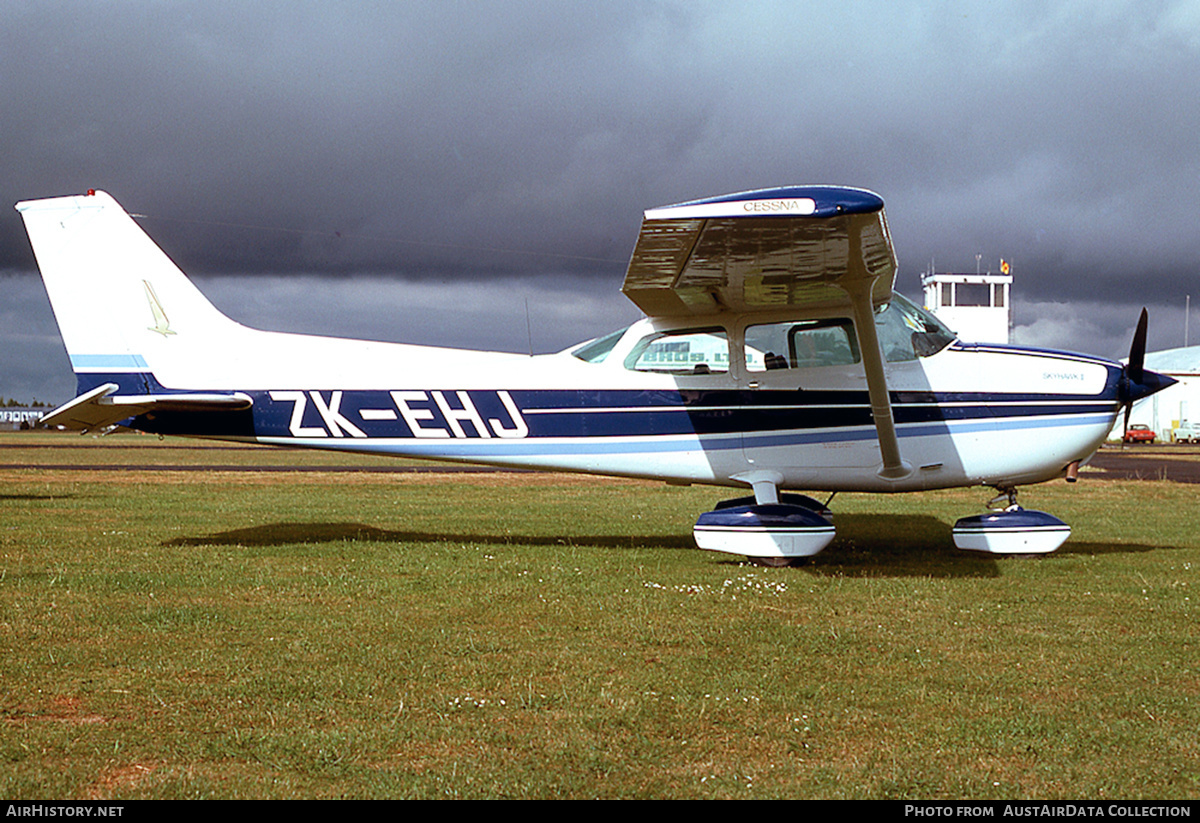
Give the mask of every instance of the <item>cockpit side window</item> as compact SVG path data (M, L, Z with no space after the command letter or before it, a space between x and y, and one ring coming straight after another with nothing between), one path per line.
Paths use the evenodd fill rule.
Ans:
M853 324L849 317L780 322L747 326L745 333L745 363L748 372L762 372L775 370L849 365L860 362L861 356ZM955 335L947 329L931 314L919 308L899 294L894 294L893 300L875 312L876 329L885 359L889 362L905 362L935 354L954 341Z
M795 321L748 326L745 333L745 355L747 372L757 372L784 369L849 365L860 361L859 351L851 320L843 318L817 320Z
M696 375L726 373L729 369L729 354L728 337L723 328L663 332L648 336L638 343L625 361L626 368L633 371L663 373L681 375Z

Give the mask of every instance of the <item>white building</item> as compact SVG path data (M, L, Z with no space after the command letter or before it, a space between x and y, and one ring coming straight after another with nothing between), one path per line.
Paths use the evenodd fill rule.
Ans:
M1156 434L1159 442L1171 442L1173 430L1183 421L1200 421L1200 345L1146 353L1145 367L1173 378L1179 382L1135 404L1130 414L1130 423L1147 424ZM1124 417L1120 415L1112 435L1117 439L1121 437Z
M50 408L12 407L0 407L0 429L15 429L35 427L43 414L51 410Z
M941 273L933 272L922 275L925 307L966 342L995 343L1009 343L1012 324L1010 292L1013 280L1008 265L1002 261L1002 273Z

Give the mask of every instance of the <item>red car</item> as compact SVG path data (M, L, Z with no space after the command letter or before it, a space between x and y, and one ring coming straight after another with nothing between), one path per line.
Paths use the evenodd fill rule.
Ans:
M1156 440L1156 435L1147 425L1139 424L1135 424L1130 426L1123 436L1123 442L1128 443L1152 443Z

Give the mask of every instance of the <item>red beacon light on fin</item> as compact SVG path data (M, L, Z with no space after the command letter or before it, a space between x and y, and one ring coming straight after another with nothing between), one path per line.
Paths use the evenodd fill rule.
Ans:
M94 196L96 192L95 189L88 189L86 192L86 196Z

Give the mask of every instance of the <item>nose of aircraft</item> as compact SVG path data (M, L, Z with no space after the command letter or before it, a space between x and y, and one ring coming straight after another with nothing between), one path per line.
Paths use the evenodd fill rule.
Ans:
M1120 393L1120 403L1125 404L1130 404L1164 389L1178 382L1174 378L1143 368L1138 379L1134 379L1132 375L1128 375L1122 382Z

